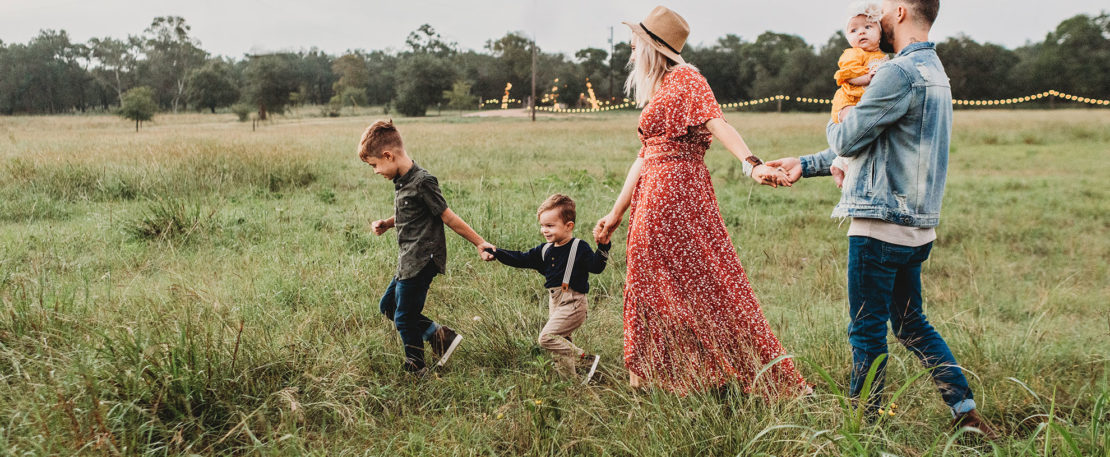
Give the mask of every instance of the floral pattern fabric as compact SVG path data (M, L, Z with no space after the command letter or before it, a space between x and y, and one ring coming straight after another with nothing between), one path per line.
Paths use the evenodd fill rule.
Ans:
M781 360L755 380L761 368L787 353L772 332L749 283L723 222L704 157L713 137L704 124L723 115L705 78L694 68L685 64L668 72L650 103L643 109L639 123L642 163L641 174L633 196L627 247L627 278L624 294L624 360L629 370L651 384L680 394L717 387L737 379L745 392L756 391L771 397L795 395L809 389L790 358Z

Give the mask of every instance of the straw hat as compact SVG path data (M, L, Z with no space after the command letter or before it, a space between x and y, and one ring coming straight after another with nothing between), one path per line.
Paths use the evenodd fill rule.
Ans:
M688 37L690 29L688 23L679 15L673 11L663 6L656 6L642 22L638 23L623 22L637 35L659 52L676 62L684 62L680 54Z

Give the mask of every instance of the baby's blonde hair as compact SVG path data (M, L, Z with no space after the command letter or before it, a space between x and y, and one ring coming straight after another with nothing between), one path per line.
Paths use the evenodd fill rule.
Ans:
M849 20L857 16L866 16L869 22L879 23L882 16L882 7L878 2L871 0L856 0L849 3L847 11Z

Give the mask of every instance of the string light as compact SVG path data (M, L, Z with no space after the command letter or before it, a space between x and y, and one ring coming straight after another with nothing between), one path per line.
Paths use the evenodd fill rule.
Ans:
M1055 97L1070 101L1100 106L1110 106L1110 100L1085 97L1052 90L1020 97L1003 99L985 100L953 99L951 104L962 106L995 106L1008 105L1032 102L1049 97ZM556 113L582 113L599 112L631 108L635 107L635 103L625 97L624 103L599 102L594 95L591 84L587 79L587 87L590 97L587 99L592 108L559 109L557 105L549 107L536 107L537 111ZM782 100L809 104L830 105L834 102L830 99L805 97L793 97L785 95L775 95L762 98L744 101L717 104L724 109L754 106ZM493 99L485 100L484 105L501 103L503 109L508 109L508 103L524 103L520 100L510 99L508 92L512 86L510 82L506 87L506 92L501 100ZM558 86L554 86L551 94L545 95L543 101L553 100L557 103Z

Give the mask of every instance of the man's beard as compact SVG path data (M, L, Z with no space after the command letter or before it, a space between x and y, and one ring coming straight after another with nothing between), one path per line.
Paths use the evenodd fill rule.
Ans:
M883 28L880 39L880 50L886 53L894 53L895 51L893 43L894 39L892 30L885 27Z

